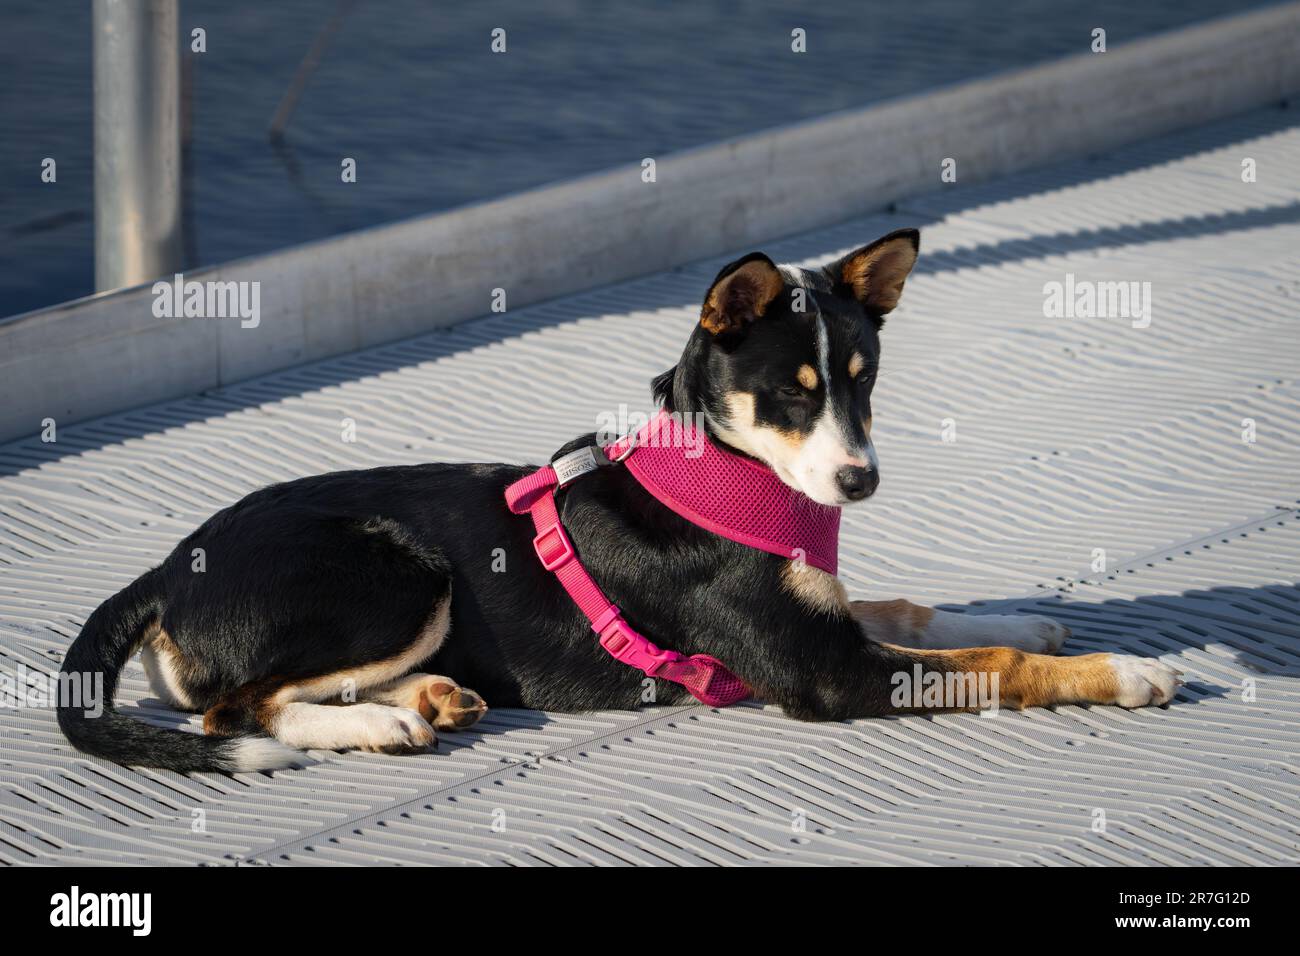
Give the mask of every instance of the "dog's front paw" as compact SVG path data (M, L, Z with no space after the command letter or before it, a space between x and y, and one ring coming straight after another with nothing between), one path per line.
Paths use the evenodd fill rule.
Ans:
M1048 617L1040 615L1008 615L991 618L1000 622L1005 622L1002 632L1002 640L996 641L999 645L1011 647L1031 653L1057 654L1071 634L1069 628Z
M1056 654L1070 635L1068 627L1043 615L963 613L920 608L903 601L893 602L855 602L849 606L869 638L886 643L931 650L989 647L1007 647L1035 654Z
M1110 663L1114 671L1117 686L1114 703L1124 708L1134 708L1152 705L1162 705L1172 700L1182 682L1180 678L1181 672L1156 659L1124 655L1110 654Z
M1039 615L1027 615L1027 619L1031 624L1034 638L1043 642L1043 648L1039 653L1055 654L1061 649L1072 633L1069 628L1051 618Z

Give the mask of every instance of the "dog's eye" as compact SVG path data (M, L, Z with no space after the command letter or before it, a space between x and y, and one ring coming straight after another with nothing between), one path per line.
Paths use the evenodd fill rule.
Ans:
M778 388L778 393L786 397L803 397L804 391L801 387L793 385L785 385Z

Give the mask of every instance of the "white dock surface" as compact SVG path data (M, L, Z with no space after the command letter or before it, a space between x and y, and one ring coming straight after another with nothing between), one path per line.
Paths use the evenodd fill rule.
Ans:
M1280 864L1300 861L1300 446L1300 128L1294 111L1272 109L987 186L954 185L881 216L765 245L779 260L820 262L903 224L923 227L923 258L886 330L874 425L884 481L875 500L845 515L840 571L854 597L904 598L967 609L1051 613L1075 631L1068 654L1108 650L1160 657L1186 671L1187 684L1169 709L1083 708L804 724L760 704L563 715L501 710L425 757L322 753L310 769L230 777L129 770L75 753L44 707L0 707L0 863L206 864L415 863L553 864L904 863L939 864ZM53 445L34 438L0 448L0 674L52 670L94 606L154 563L211 512L266 483L336 469L439 459L537 461L621 403L647 410L649 378L674 362L722 258L142 410L60 429ZM1150 282L1151 325L1120 318L1044 318L1044 284L1075 281ZM119 699L126 713L167 724L198 723L153 701L137 660L128 667ZM1256 160L1257 182L1241 181L1244 158ZM356 422L356 442L342 441L345 418Z

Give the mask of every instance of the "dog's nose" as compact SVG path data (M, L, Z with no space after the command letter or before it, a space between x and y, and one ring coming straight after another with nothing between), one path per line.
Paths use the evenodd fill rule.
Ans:
M847 499L853 501L860 500L872 494L876 489L879 483L879 475L876 469L850 465L840 468L836 473L836 481L841 491Z

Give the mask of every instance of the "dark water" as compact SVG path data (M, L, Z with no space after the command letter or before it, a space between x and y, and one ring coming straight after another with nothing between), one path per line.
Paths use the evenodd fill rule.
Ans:
M1140 36L1259 5L1225 0L1008 0L1001 2L830 0L804 4L766 0L696 0L690 3L485 0L452 4L421 0L361 0L352 5L298 105L283 146L270 143L267 128L299 62L339 4L334 0L182 1L181 30L192 80L188 194L188 266L213 263L503 194L733 136L1089 49L1091 29L1105 27L1110 48ZM0 20L0 316L88 294L93 285L91 52L89 0L8 3ZM40 183L40 162L46 155L58 160L58 184ZM188 54L190 29L207 30L207 53ZM808 53L792 54L789 35L794 27L806 29ZM507 30L507 53L492 54L489 35L496 26ZM357 160L358 182L340 182L340 160Z

